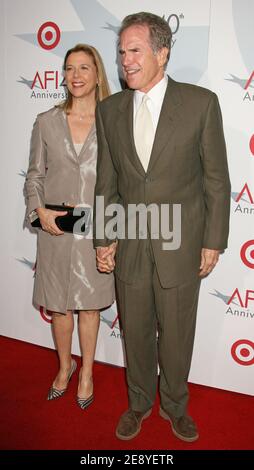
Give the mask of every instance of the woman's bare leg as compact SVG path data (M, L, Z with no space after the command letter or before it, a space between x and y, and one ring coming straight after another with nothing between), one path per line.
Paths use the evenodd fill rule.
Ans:
M60 366L59 371L54 381L53 385L56 389L60 390L65 389L68 383L68 376L70 372L71 368L71 354L72 336L74 325L73 315L72 311L67 311L66 315L53 312L52 317L52 321L53 333L54 337L59 358L59 364Z
M82 355L82 368L80 372L78 392L77 393L78 397L85 399L89 397L93 394L93 365L98 333L100 320L100 314L98 310L93 310L89 311L79 311L79 334L80 344Z

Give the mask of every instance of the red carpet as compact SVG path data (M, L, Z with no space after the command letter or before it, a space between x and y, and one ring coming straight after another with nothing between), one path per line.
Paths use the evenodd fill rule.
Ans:
M47 391L57 371L57 357L54 351L22 342L1 337L0 342L0 352L2 365L1 382L1 418L0 441L1 449L113 449L133 450L142 449L158 450L175 449L254 449L254 402L253 397L197 385L190 384L190 392L191 396L189 412L196 419L200 433L200 439L192 444L186 444L173 436L168 424L158 414L159 402L157 398L151 417L143 423L142 430L138 437L129 442L119 441L115 436L115 427L120 415L127 407L127 396L124 369L97 363L94 369L95 401L87 411L80 410L75 402L78 374L74 374L66 394L63 398L50 402L46 401Z

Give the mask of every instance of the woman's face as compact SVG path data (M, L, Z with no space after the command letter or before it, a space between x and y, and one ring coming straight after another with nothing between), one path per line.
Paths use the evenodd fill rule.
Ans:
M74 52L69 55L66 62L65 79L67 87L72 96L76 98L81 98L93 95L95 96L96 87L98 80L96 67L94 63L93 58L88 54L82 51L78 52Z

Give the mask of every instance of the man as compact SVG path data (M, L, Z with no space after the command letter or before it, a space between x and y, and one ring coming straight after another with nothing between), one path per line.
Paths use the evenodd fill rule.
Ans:
M144 239L140 230L139 237L119 237L118 242L113 242L107 235L102 239L95 235L98 269L104 272L113 271L115 264L114 258L116 252L116 279L120 314L126 348L129 409L121 417L116 430L116 437L126 440L131 439L139 433L143 419L149 416L155 399L157 383L157 365L159 361L160 371L159 389L161 402L160 415L170 422L173 433L179 438L190 443L198 438L197 426L187 412L188 393L187 382L192 354L200 279L210 273L218 261L219 255L227 246L230 193L230 186L220 110L216 94L201 87L175 82L164 73L170 53L171 31L165 20L153 14L143 12L127 16L123 21L119 34L119 50L124 75L129 89L110 97L98 105L97 114L98 156L96 196L104 196L105 208L112 203L120 203L127 210L130 204L154 204L158 207L167 204L171 213L170 205L181 205L181 240L174 249L165 248L163 236L148 219L148 238Z

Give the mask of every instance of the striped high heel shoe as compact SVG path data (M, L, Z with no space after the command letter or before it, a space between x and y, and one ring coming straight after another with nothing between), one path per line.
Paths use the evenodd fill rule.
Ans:
M65 393L68 387L69 381L70 383L71 378L75 371L77 367L77 364L75 360L73 358L72 360L71 369L68 376L68 380L67 385L65 389L60 390L56 388L52 385L48 393L47 400L54 400L62 397Z
M89 407L92 403L94 399L94 395L92 394L87 398L82 398L77 395L76 398L76 402L79 407L83 410L84 410ZM79 374L79 383L81 378L82 373L82 369L81 367Z
M90 406L94 399L93 393L91 396L86 399L83 399L77 396L76 397L76 402L79 407L83 410L84 410Z

